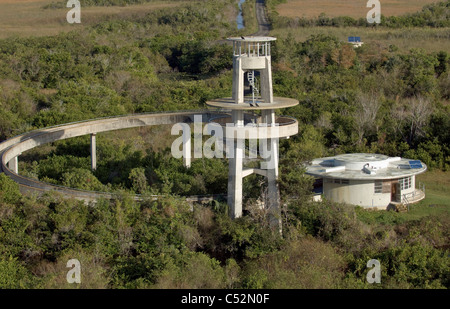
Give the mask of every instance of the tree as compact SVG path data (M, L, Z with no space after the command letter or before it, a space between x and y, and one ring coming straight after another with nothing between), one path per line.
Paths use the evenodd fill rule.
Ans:
M31 274L20 262L17 258L9 257L10 258L0 257L0 289L23 289L32 287L32 278Z
M93 175L91 171L83 168L75 168L71 170L62 174L62 184L68 187L94 191L105 191L106 187Z
M4 202L13 204L18 202L21 198L21 194L19 190L19 185L7 176L1 172L0 177L0 202Z
M432 102L427 98L420 96L407 99L392 109L391 114L394 120L393 123L394 131L401 135L410 146L413 146L417 139L425 135L424 129L427 124L430 117L433 113L434 109Z
M132 169L128 177L131 183L131 187L136 193L141 194L148 190L148 185L147 178L145 174L145 169L141 167L137 168Z
M404 79L408 87L406 91L406 96L424 96L433 92L437 86L437 80L435 77L435 68L440 64L436 56L426 54L423 49L412 49L409 55L404 56Z
M407 100L407 108L408 112L407 116L407 120L409 124L409 130L408 141L411 145L418 137L424 136L424 127L428 122L429 118L433 113L433 106L430 100L427 98L419 96L415 98L411 98Z
M356 129L358 136L357 144L361 145L364 135L368 132L375 128L375 123L378 111L380 107L380 101L376 94L365 94L359 93L356 98L356 108L353 114Z

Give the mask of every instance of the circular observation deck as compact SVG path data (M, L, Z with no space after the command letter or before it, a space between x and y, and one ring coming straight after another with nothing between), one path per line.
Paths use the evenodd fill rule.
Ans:
M237 104L231 97L227 98L222 98L209 101L206 102L207 105L219 108L226 110L270 110L286 108L295 106L299 104L299 101L295 99L279 97L274 97L272 103L265 103L257 99L254 104L252 101Z

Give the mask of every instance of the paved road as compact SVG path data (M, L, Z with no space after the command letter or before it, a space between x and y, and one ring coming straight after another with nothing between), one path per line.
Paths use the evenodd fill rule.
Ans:
M255 36L267 36L269 35L270 27L270 23L266 13L265 6L265 0L256 0L256 15L258 23L258 31L252 35Z

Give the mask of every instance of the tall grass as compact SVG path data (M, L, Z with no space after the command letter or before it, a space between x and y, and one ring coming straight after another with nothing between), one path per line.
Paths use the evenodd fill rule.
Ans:
M349 16L357 19L360 18L365 18L370 9L366 7L367 1L357 0L336 1L324 0L288 0L276 6L276 9L281 16L291 17L298 17L317 18L321 13L325 13L328 16L332 17L341 16ZM381 13L385 16L393 16L402 15L406 13L412 13L421 10L424 5L440 1L438 0L383 0L381 3Z
M67 23L66 16L70 9L66 8L44 9L45 5L51 4L52 0L37 0L15 3L4 3L0 2L0 39L15 36L25 37L32 36L40 36L55 35L59 33L82 28L96 24L106 19L115 18L128 18L132 16L142 16L153 10L184 5L190 2L177 0L153 1L148 3L137 5L131 5L124 7L119 6L99 7L82 7L81 16L81 24L71 24Z
M446 51L450 50L450 28L408 28L398 29L376 28L354 27L300 27L302 28L275 29L271 31L271 35L285 40L288 36L293 38L298 41L304 41L313 35L323 34L335 36L342 41L347 41L348 36L360 36L363 42L367 43L372 42L377 42L387 46L391 45L395 45L402 51L408 51L412 48L423 48L429 52Z

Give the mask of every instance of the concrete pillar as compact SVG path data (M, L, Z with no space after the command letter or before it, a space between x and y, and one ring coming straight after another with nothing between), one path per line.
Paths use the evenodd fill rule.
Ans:
M189 135L187 132L183 132L183 163L185 167L190 168L191 166L191 135L189 130Z
M234 100L236 104L243 103L244 101L244 72L242 68L242 61L240 56L233 58L233 80L232 97Z
M279 158L279 142L277 138L272 138L267 142L270 146L268 147L270 154L267 160L267 167L268 165L267 174L268 187L267 198L267 203L266 208L269 213L269 219L271 224L274 228L278 228L281 233L281 223L280 200L280 196L278 182L279 170L278 172ZM274 110L267 110L262 113L264 123L265 122L269 126L275 126L275 114Z
M229 160L228 194L227 202L230 210L230 215L232 219L238 218L242 216L242 193L243 171L244 144L244 140L239 140L236 135L234 138L232 153L232 157ZM232 117L233 121L236 127L244 127L243 111L233 111Z
M15 157L8 162L9 169L11 169L14 173L18 174L18 156Z
M269 125L275 124L275 111L271 109L269 110L262 110L261 117L262 123Z
M97 167L96 147L96 133L92 133L91 136L91 167L92 171L95 171Z
M266 63L265 64L265 69L264 69L260 71L261 81L261 96L265 103L272 103L273 101L273 90L272 79L271 64L271 60L270 56L266 56L265 59Z
M278 140L271 140L271 159L273 162L274 168L268 169L267 172L268 189L267 202L267 209L269 213L269 218L271 226L278 228L281 232L281 217L280 200L280 196L278 182Z

